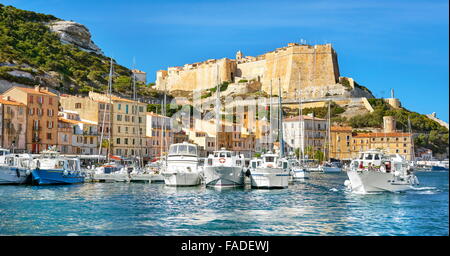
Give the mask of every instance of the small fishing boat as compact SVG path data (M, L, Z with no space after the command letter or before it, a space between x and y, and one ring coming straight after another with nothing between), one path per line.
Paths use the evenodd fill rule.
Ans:
M337 162L326 162L321 166L322 172L327 173L338 173L342 171L342 166Z
M301 165L296 159L289 159L288 161L291 172L290 173L293 181L301 180L309 178L309 173L306 169L306 168Z
M4 156L2 163L0 163L0 184L24 184L30 182L31 166L33 159L31 155L27 154L9 154Z
M32 184L44 185L57 184L68 184L83 183L84 181L84 177L80 165L80 160L77 158L72 158L62 157L53 147L52 149L46 150L42 152L40 157L33 160L32 180Z
M289 174L288 161L284 158L280 158L278 154L274 154L270 151L262 156L261 159L254 159L250 161L251 185L254 188L287 188L289 180Z

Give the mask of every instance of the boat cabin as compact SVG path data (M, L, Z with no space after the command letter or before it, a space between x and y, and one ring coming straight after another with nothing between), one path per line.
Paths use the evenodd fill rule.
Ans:
M235 153L235 152L227 150L224 148L220 149L222 150L214 151L212 155L211 153L206 160L205 165L206 166L220 165L227 166L244 166L245 164L245 160L243 156Z

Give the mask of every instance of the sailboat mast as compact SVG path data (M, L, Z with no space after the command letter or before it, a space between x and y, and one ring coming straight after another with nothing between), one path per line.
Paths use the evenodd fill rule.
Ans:
M328 140L328 151L327 149L328 157L328 161L332 160L331 159L330 150L331 152L331 102L332 101L328 100L328 122L327 126Z
M100 161L100 157L102 148L104 131L105 129L106 109L106 104L104 104L103 112L102 125L101 124L102 129L99 143L98 158L98 164ZM109 91L109 87L111 83L112 73L112 58L110 58L110 70L108 82L108 87L107 92Z
M412 134L412 131L410 119L408 116L408 128L410 135L410 139L412 147L411 154L411 161L415 162L415 151L414 142Z
M220 121L220 85L219 70L219 66L220 65L216 64L217 66L216 85L216 104L215 109L216 127L216 140L215 147L216 151L219 150L219 139Z
M270 109L269 116L269 123L270 123L269 128L269 132L268 143L266 144L272 143L272 137L273 139L272 132L272 118L273 114L272 103L272 78L270 81L270 96L269 111ZM269 148L270 150L270 146L268 144Z
M282 106L282 102L280 78L278 78L279 83L277 84L279 85L278 88L279 93L278 97L279 101L279 123L278 134L280 146L280 157L284 157L285 153L284 150L284 146L283 129L283 125L282 118L283 120Z
M109 106L110 116L109 120L108 139L108 147L107 162L111 161L110 160L111 150L111 136L112 122L111 124L112 118L112 84L113 68L112 57L111 60L110 74L109 81Z

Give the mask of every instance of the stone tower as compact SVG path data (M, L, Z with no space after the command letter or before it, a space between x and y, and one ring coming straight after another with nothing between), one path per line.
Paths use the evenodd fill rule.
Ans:
M384 116L383 119L384 128L384 132L387 133L395 132L396 130L396 122L394 117L392 116Z
M243 53L239 50L236 54L236 60L239 60L243 58L244 57Z

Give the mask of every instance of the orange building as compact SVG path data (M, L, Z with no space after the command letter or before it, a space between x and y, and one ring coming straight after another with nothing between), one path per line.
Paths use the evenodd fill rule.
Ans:
M3 93L4 96L9 97L15 101L26 105L27 109L26 141L26 150L32 153L39 153L39 152L57 144L58 111L59 96L40 86L34 88L16 87L11 88Z
M26 124L27 120L26 115L26 106L19 102L12 100L9 96L4 98L0 98L0 147L12 149L16 152L26 151L26 143L25 139L26 135Z

